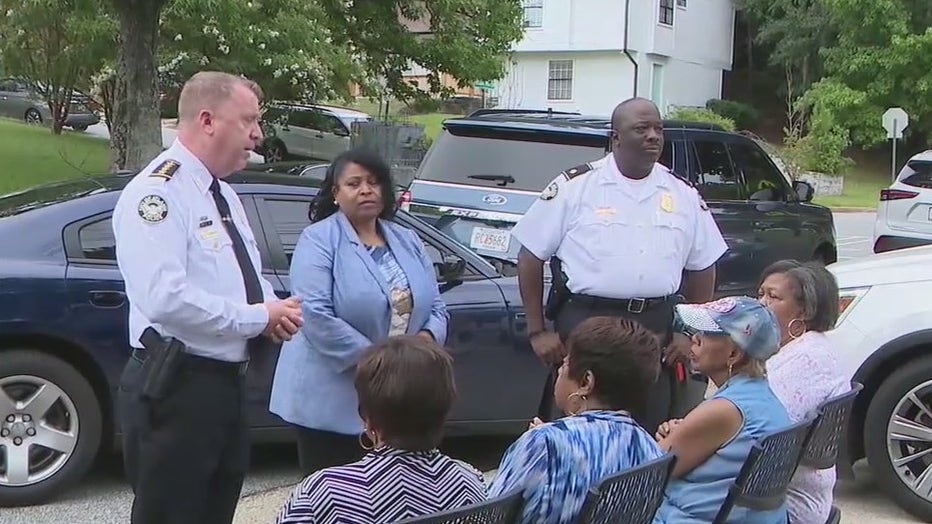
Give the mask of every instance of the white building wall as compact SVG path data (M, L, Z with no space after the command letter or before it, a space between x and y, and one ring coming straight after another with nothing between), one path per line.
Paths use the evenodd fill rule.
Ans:
M608 115L617 103L631 96L633 89L633 66L621 52L578 52L574 53L516 53L505 78L499 82L497 93L499 107L514 109L552 109L558 111L578 111L585 114ZM572 98L568 100L548 100L549 60L573 60Z
M510 67L493 95L498 97L500 107L537 109L578 110L583 113L608 115L617 102L634 95L634 68L624 53L626 1L630 20L628 27L628 48L638 64L637 95L653 98L664 111L673 106L702 106L708 99L721 97L722 72L731 68L733 50L734 0L687 0L686 8L675 7L673 27L659 24L660 0L544 0L541 28L527 28L524 38L515 45ZM548 60L574 59L574 93L571 101L547 101ZM661 67L655 73L655 63Z

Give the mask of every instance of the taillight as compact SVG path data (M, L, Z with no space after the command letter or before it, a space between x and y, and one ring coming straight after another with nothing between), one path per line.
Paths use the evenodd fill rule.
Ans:
M410 190L404 190L401 194L398 200L398 206L401 210L405 211L409 211L411 200L412 202L412 196Z
M888 201L908 199L913 198L919 195L918 192L896 189L882 189L880 192L880 201Z

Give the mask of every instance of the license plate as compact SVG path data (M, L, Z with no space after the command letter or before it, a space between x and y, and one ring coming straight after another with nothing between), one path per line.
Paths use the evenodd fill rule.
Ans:
M472 230L470 245L473 249L479 249L503 253L507 253L509 248L510 240L510 232L506 230L492 229L488 228L476 227Z

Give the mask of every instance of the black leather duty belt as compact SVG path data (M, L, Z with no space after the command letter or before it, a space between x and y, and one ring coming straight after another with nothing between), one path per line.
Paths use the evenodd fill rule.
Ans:
M582 294L571 294L569 297L569 302L596 307L623 310L633 314L639 314L658 306L670 303L674 301L675 295L653 298L643 298L621 299L600 297Z
M242 362L228 362L205 357L188 353L184 353L183 365L192 369L235 375L242 377L245 376L248 368L248 361ZM147 350L134 349L132 353L132 358L144 364L147 357Z

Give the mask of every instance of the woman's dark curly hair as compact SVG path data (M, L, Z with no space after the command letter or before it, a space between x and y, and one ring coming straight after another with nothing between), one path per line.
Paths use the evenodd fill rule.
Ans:
M379 155L370 150L362 148L354 148L339 155L330 165L323 180L318 193L310 207L308 216L312 223L318 222L327 218L337 212L338 207L334 200L334 192L337 182L348 164L355 163L370 172L375 178L380 186L383 203L383 209L378 218L389 219L394 217L396 209L396 203L393 178L389 166Z

